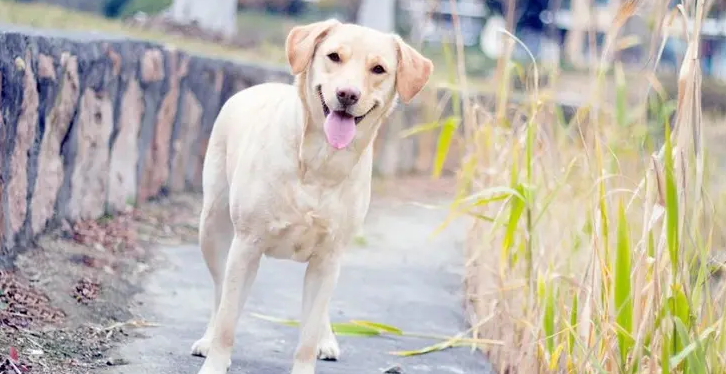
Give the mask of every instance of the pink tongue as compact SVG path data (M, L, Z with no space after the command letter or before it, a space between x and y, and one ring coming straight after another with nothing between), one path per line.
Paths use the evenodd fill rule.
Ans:
M337 149L341 149L347 147L355 137L356 131L355 121L353 117L349 116L345 116L333 111L327 117L324 124L324 130L329 144Z

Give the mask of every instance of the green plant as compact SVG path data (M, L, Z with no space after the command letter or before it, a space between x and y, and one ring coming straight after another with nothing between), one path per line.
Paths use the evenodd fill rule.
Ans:
M159 13L164 10L168 8L172 4L172 0L127 0L118 15L123 18L127 17L132 16L138 12L143 12L151 15Z
M125 6L128 4L129 0L106 0L104 7L104 14L106 17L113 18L119 17Z

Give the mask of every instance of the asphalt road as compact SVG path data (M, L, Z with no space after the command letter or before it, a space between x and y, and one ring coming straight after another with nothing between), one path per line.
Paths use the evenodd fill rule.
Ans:
M375 198L364 231L365 243L350 247L331 306L332 322L344 322L353 319L369 320L393 325L405 331L452 336L466 328L462 312L461 276L462 269L460 249L464 231L460 224L431 239L428 234L444 219L443 212ZM196 374L204 360L189 354L190 347L203 333L208 318L211 283L197 246L161 248L164 266L152 274L137 302L136 314L161 326L142 329L143 337L135 338L115 352L116 356L127 361L128 365L109 367L104 374ZM250 316L250 312L282 318L298 318L304 265L286 261L265 259L240 321L230 374L283 374L289 372L297 339L297 329ZM394 365L401 365L402 373L461 374L489 373L489 367L482 355L467 348L457 348L411 357L390 356L389 351L420 349L436 341L403 337L340 337L339 341L343 352L338 362L318 362L318 374L352 373L357 374L380 373Z

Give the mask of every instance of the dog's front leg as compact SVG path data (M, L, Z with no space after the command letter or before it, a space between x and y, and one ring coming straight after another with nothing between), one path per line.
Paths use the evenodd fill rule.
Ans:
M305 276L303 296L303 308L302 312L300 338L296 351L292 374L314 374L321 340L327 341L332 338L332 343L337 352L337 344L330 328L329 313L329 303L337 282L340 268L340 261L338 255L328 255L321 258L315 257L309 261Z
M225 374L230 366L232 349L234 344L236 326L241 312L257 273L262 253L250 239L235 233L228 256L222 289L222 293L219 306L214 324L211 345L203 366L198 374Z
M331 327L328 306L324 310L322 330L318 343L317 354L317 358L324 360L334 361L338 359L340 355L340 349L336 338ZM318 286L314 285L319 281L318 269L314 266L309 266L305 274L305 278L303 292L302 315L301 319L304 323L307 319L312 307L314 296Z

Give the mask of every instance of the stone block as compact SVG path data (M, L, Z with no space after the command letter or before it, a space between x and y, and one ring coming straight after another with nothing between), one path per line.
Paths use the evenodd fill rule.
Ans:
M153 149L157 143L157 123L165 95L169 89L169 80L165 71L167 65L172 63L159 48L153 48L143 52L140 62L139 82L143 93L143 109L137 142L138 152L138 161L136 167L136 179L137 183L136 200L143 201L155 195L152 181L153 177L150 170L154 168Z
M187 186L197 191L201 191L201 170L207 141L219 110L224 103L223 91L223 83L229 79L236 79L245 80L238 75L236 76L227 75L223 63L200 59L193 59L189 65L189 74L186 86L202 106L201 121L198 133L189 150L190 158L185 171ZM224 93L230 94L231 90Z
M40 53L38 56L37 64L38 78L46 78L55 81L56 79L55 65L53 57L45 54Z
M164 95L157 113L152 142L146 150L144 166L139 183L138 198L143 201L158 195L166 184L169 177L171 137L175 119L177 115L180 92L180 81L188 71L188 58L180 56L179 52L171 51L167 54L168 70L167 89Z
M88 87L82 92L78 109L78 116L75 124L77 133L76 137L74 167L70 182L70 197L66 210L66 218L73 221L98 218L104 215L109 176L108 171L109 150L108 145L111 133L113 116L112 105L107 93Z
M4 176L2 172L4 163L6 146L5 140L6 136L5 135L7 127L5 125L2 113L0 111L0 202L2 202L2 196L4 196L3 192L5 183L4 182ZM5 208L4 204L0 204L0 254L5 246L4 238L5 224ZM0 108L2 108L3 94L3 75L1 70L0 72Z
M136 79L131 79L122 94L122 110L119 117L118 132L111 147L109 170L109 182L107 203L109 211L123 211L127 206L135 204L137 197L137 183L136 174L138 159L138 138L142 115L144 111L144 103L140 86Z
M0 128L0 208L2 215L2 225L0 231L2 238L0 256L0 267L4 264L8 253L15 245L14 241L17 231L12 229L18 227L18 218L19 208L24 209L25 200L19 206L17 200L17 191L22 188L23 181L12 177L11 164L15 151L15 140L26 87L26 73L23 59L28 48L27 40L19 35L6 35L0 34L0 84L0 116L3 122ZM18 63L19 58L23 63ZM14 214L15 218L11 218Z
M46 100L51 106L44 119L44 132L40 143L37 168L38 173L31 199L31 228L33 233L40 233L55 214L55 207L59 191L63 184L65 173L63 159L61 152L61 145L67 134L74 117L79 96L78 57L63 53L60 59L60 80L54 80L57 84L54 94ZM55 68L45 70L50 72L46 76L55 78Z
M32 69L31 51L26 51L24 58L16 57L15 62L15 67L22 76L22 100L20 104L19 113L15 127L15 133L11 143L12 147L9 162L9 172L5 191L8 198L7 223L8 233L8 240L13 240L15 235L19 233L25 221L28 209L29 186L28 177L28 165L29 155L34 142L38 124L38 112L39 100L35 75Z
M141 79L143 83L155 82L159 82L163 80L165 76L164 57L162 51L158 49L152 49L145 52L141 61Z
M201 125L203 106L190 90L183 93L180 110L180 119L177 133L174 137L172 147L173 156L171 166L171 178L169 187L172 192L177 192L184 191L187 187L185 167L188 163L195 159L189 152L193 145L199 133Z

